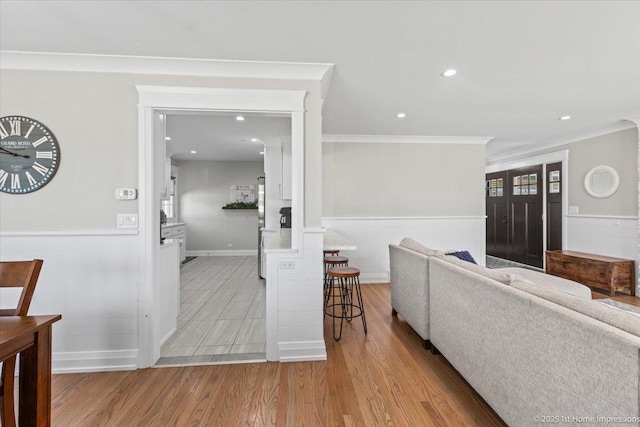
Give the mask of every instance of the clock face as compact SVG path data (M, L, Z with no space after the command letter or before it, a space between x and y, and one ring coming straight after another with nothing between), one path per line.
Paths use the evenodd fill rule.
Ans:
M0 192L12 194L23 194L32 192L41 188L51 180L59 168L60 160L60 151L58 143L52 132L45 126L36 120L21 116L7 116L0 118Z

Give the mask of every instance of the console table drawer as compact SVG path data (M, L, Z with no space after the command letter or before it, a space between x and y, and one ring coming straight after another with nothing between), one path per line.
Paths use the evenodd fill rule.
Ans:
M594 288L606 290L612 296L618 291L625 291L635 296L635 264L633 260L622 259L578 252L561 250L546 251L546 273L578 282Z

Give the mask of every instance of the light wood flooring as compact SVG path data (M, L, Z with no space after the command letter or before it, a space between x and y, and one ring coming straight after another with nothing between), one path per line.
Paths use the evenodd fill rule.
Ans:
M199 257L183 265L181 269L181 307L177 330L164 344L161 349L161 357L157 365L206 363L249 359L254 360L265 359L266 343L266 301L265 282L257 276L257 256L213 256L209 257Z
M53 375L52 425L66 427L95 425L108 426L360 426L503 426L503 422L442 356L436 356L423 349L420 337L399 317L391 316L389 285L362 285L369 335L364 335L360 321L346 326L340 342L331 339L331 323L325 319L325 337L328 361L280 363L255 363L142 369L134 371Z

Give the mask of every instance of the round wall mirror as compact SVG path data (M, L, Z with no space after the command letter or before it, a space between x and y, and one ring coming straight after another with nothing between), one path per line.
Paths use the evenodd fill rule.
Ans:
M586 191L593 197L598 198L607 198L614 194L618 189L620 181L619 175L614 168L606 165L600 165L593 168L586 174L584 183Z

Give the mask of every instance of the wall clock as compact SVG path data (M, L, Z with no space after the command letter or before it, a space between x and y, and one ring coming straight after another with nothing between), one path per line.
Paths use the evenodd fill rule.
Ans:
M58 143L54 135L45 125L38 121L27 117L19 116L6 116L0 118L0 192L11 194L23 194L36 191L48 184L59 168L60 160L60 151Z

